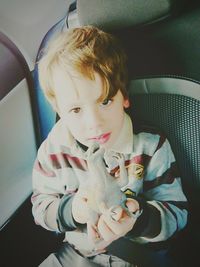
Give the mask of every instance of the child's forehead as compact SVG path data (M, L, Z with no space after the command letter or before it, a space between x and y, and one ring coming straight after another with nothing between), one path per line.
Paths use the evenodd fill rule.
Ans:
M56 70L54 74L54 79L55 91L57 95L62 96L67 98L69 102L78 101L83 101L89 99L87 98L92 99L92 98L98 100L101 95L102 95L103 91L103 85L102 80L99 74L95 73L94 74L94 80L84 76L76 71L72 69L59 69L61 70Z

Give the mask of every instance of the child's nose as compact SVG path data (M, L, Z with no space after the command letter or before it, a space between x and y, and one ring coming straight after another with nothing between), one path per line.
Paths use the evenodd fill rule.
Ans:
M97 112L92 111L94 112L91 112L88 114L86 119L88 123L89 128L92 129L100 128L102 124L103 120L101 114L100 116L99 112L95 111Z

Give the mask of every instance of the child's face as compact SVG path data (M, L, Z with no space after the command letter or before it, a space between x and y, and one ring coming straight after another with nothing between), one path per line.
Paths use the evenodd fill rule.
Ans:
M97 102L98 99L102 93L102 82L99 75L95 73L95 80L91 80L75 73L70 73L70 77L65 71L58 70L54 75L55 90L58 112L62 120L66 125L76 140L89 147L94 142L98 142L102 146L106 148L111 148L116 141L122 128L124 117L124 107L128 107L128 101L124 99L122 94L119 90L114 97L103 102Z

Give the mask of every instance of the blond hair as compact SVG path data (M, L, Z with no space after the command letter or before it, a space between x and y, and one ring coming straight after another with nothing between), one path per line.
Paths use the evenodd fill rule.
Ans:
M86 77L92 80L96 79L94 73L99 73L103 83L103 92L99 99L101 101L111 98L120 90L124 97L127 98L126 86L127 84L126 56L118 41L114 36L99 29L93 26L84 26L82 27L70 29L62 33L50 43L38 64L39 74L39 78L41 86L44 91L46 97L49 101L55 107L54 103L56 98L54 90L53 73L55 69L60 67L65 70L69 67Z

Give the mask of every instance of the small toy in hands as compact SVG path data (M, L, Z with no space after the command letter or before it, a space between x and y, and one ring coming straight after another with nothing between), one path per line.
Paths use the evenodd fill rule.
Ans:
M89 209L89 220L87 224L91 226L96 232L97 241L99 237L97 229L97 224L99 216L104 213L107 213L111 220L119 221L122 216L123 212L130 213L125 204L126 202L126 195L121 191L121 187L125 186L128 182L128 177L124 162L124 156L118 153L114 156L118 162L120 171L119 177L117 178L109 174L106 168L104 157L105 149L101 147L96 142L87 150L87 160L88 164L89 176L87 182L80 183L79 189L80 193L83 190Z

